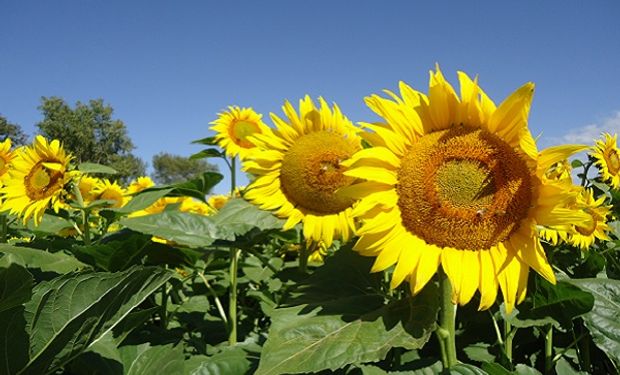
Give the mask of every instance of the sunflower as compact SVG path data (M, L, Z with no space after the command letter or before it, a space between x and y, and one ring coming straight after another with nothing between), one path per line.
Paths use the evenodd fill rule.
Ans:
M94 189L94 194L97 200L107 200L113 202L109 205L114 208L119 208L125 205L128 199L125 197L126 193L124 189L116 182L112 182L107 179L101 179L97 185Z
M412 294L417 294L429 281L441 265L452 285L452 302L462 304L469 302L478 289L481 296L479 309L487 309L496 301L498 286L503 295L508 312L525 297L529 267L553 283L557 282L537 235L537 225L551 226L591 220L583 212L564 208L563 204L575 195L562 184L546 181L542 177L551 165L586 147L584 146L558 146L539 153L526 123L534 88L532 83L525 84L498 106L466 74L459 72L461 88L459 97L437 67L437 72L431 72L429 95L421 93L400 82L400 96L388 91L392 100L374 95L366 99L367 106L386 120L385 124L361 124L372 132L364 136L373 147L360 151L343 164L349 168L344 175L366 181L342 189L342 193L360 200L353 214L364 221L357 233L360 237L354 248L363 255L377 257L371 271L382 271L396 264L391 281L392 289L408 279Z
M550 180L554 180L558 181L565 180L572 180L572 168L570 162L566 159L553 164L545 173L544 177Z
M594 198L593 189L582 189L580 194L577 200L577 204L592 218L591 222L580 225L575 225L574 230L568 240L569 243L584 250L590 247L596 239L605 240L610 240L607 234L609 227L606 222L606 218L610 214L611 206L604 205L605 199L604 195L597 199Z
M221 195L213 195L208 198L207 203L215 210L219 210L229 201L230 197L229 195L223 195L219 194Z
M151 178L147 176L141 176L134 180L132 180L127 188L127 194L135 194L140 192L146 189L154 186L155 184Z
M303 233L306 239L323 240L327 248L331 245L334 238L341 238L346 241L352 234L354 223L351 215L354 199L340 196L334 192L340 188L350 185L355 180L343 174L344 169L341 163L361 148L361 140L356 129L335 104L332 109L321 97L319 109L307 95L300 103L300 111L299 115L288 101L282 106L288 120L282 119L274 114L270 115L278 130L254 135L251 139L258 147L257 151L253 152L250 159L243 162L243 169L257 177L245 191L244 198L266 210L275 210L276 215L287 220L284 225L284 230L292 229L298 222L303 222Z
M86 175L82 175L80 179L78 185L79 190L83 200L85 204L87 204L97 199L97 194L96 190L97 186L101 184L101 181L97 178L91 177Z
M592 152L591 155L596 161L595 163L599 168L603 180L609 182L614 189L618 189L620 186L620 151L617 146L617 134L611 135L607 133L603 133L604 140L597 140Z
M243 108L236 106L229 106L227 111L220 113L215 121L211 122L212 126L211 129L217 133L215 138L218 143L225 151L228 156L233 157L239 155L241 159L245 158L251 150L255 148L255 144L250 139L251 135L267 133L270 129L262 122L262 115L257 113L251 108Z
M12 167L4 178L4 186L0 189L0 193L5 199L3 209L10 210L11 214L21 216L25 224L33 216L35 225L39 224L46 208L50 206L57 212L63 205L61 198L65 192L64 187L75 174L67 170L71 157L67 154L58 140L48 142L43 136L37 135L32 145L18 149L17 154L11 163Z
M12 139L8 138L1 142L0 143L0 179L8 172L12 160L16 154L11 150L11 140ZM2 183L0 180L0 187Z

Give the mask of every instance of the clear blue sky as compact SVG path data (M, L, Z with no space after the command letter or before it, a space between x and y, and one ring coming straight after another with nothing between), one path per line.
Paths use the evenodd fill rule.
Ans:
M188 156L201 148L190 141L210 135L208 123L227 105L251 106L261 113L279 112L284 98L295 102L305 94L336 102L353 121L376 120L363 103L363 97L386 88L395 89L400 79L426 92L429 71L437 61L450 81L456 83L456 69L479 75L482 86L497 103L527 80L538 84L529 124L535 136L543 131L542 145L581 137L586 130L595 133L605 128L620 129L620 2L616 0L598 1L529 1L509 2L487 1L354 1L90 1L0 1L0 113L32 135L41 116L37 109L41 96L61 96L70 103L101 97L115 109L115 116L124 121L137 148L135 153L150 163L152 155L161 151ZM215 190L226 191L225 182Z

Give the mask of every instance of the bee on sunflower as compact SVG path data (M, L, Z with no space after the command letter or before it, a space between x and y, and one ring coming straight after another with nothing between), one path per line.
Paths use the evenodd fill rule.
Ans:
M68 169L72 157L64 149L58 140L49 141L39 134L30 146L24 146L16 151L9 170L3 177L3 185L0 189L0 195L4 200L2 208L22 218L24 223L33 217L36 226L40 223L46 208L51 207L57 212L63 205L63 198L67 194L65 187L77 173Z
M250 139L257 147L243 162L243 170L256 177L245 191L244 198L263 209L274 211L278 217L285 218L284 230L290 229L302 222L304 237L329 247L336 238L346 241L352 236L354 229L354 222L351 214L355 200L351 198L337 194L336 191L353 183L355 179L344 174L345 169L341 163L361 149L361 140L358 130L341 112L337 105L330 107L324 99L320 98L318 108L308 95L299 102L299 114L289 102L285 102L283 109L286 119L270 114L277 130L252 135Z
M476 291L480 292L479 310L488 309L494 302L500 289L508 312L525 298L529 268L533 269L553 284L556 279L540 242L536 227L567 225L577 222L591 223L591 216L580 210L567 208L565 203L575 198L575 193L564 184L543 178L550 166L587 147L578 145L557 146L539 152L528 128L527 120L534 89L532 82L525 84L497 106L479 86L477 81L459 71L460 98L438 68L430 74L429 94L423 94L400 82L400 96L387 90L388 99L375 95L366 98L367 106L385 120L385 124L361 124L371 132L363 135L372 147L359 151L343 164L349 169L342 174L363 181L340 190L351 197L361 199L352 213L364 221L357 233L360 237L354 247L360 254L377 257L371 271L379 272L395 265L391 281L392 289L408 279L412 294L418 294L441 266L452 286L452 302L463 305L471 300Z

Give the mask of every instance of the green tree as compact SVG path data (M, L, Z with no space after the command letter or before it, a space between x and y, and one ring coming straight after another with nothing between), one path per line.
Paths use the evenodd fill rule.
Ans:
M162 184L169 184L183 181L197 177L206 172L212 171L217 173L218 167L209 163L203 159L198 160L162 152L153 156L152 163L154 170L152 177L155 182Z
M0 115L0 142L4 141L7 138L11 138L12 144L15 146L19 146L24 145L28 143L28 137L23 131L21 127L17 124L10 123L6 118Z
M145 174L145 163L130 152L135 148L128 134L124 123L120 120L112 118L113 110L111 106L104 104L102 99L91 100L86 104L78 101L73 109L60 97L43 97L39 109L43 115L43 120L37 124L41 134L51 139L58 139L64 144L65 148L71 152L77 162L92 162L110 166L120 173L113 177L125 182L131 179Z

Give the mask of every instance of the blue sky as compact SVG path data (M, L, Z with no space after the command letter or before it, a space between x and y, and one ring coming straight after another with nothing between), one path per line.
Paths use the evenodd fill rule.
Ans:
M620 2L613 0L592 2L578 1L461 2L457 1L314 1L310 2L288 1L13 1L1 0L0 13L0 113L32 135L41 116L37 109L41 96L61 96L70 103L101 97L115 109L115 116L124 121L137 148L134 153L148 161L160 151L189 156L201 148L190 141L210 135L209 124L228 105L252 106L261 113L278 112L285 98L295 102L306 94L338 103L352 121L377 120L363 103L364 96L396 87L400 79L425 92L430 71L437 61L450 81L456 84L456 70L479 75L482 86L497 103L525 82L535 81L537 87L529 124L534 135L543 134L539 143L543 146L561 142L584 141L604 130L620 131ZM226 192L226 181L215 190Z

